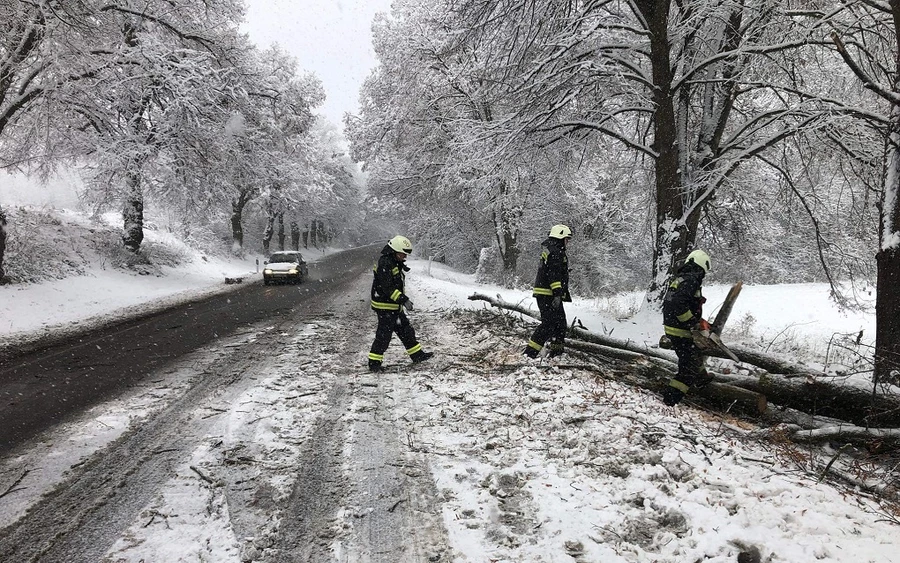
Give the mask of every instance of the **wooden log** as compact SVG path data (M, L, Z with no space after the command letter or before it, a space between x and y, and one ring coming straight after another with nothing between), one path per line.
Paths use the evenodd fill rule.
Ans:
M842 385L825 379L822 375L799 378L766 373L758 376L718 375L719 379L726 381L732 384L767 396L770 402L790 407L814 415L839 419L861 426L900 427L900 397L894 395L874 394L868 390L850 385Z
M621 340L591 332L577 327L573 327L568 330L568 335L584 341L619 349L670 360L675 358L674 353L664 351L631 341ZM520 305L506 302L499 298L493 298L477 293L469 296L468 300L479 300L484 301L495 307L516 312L535 319L540 320L539 313Z
M798 430L790 435L793 442L820 442L837 440L870 442L876 440L889 440L895 442L900 441L900 429L894 428L865 428L852 425L839 425L822 428Z
M584 351L627 362L631 365L638 363L644 364L642 370L629 370L629 375L639 378L622 376L615 378L654 391L659 391L661 387L667 384L668 379L677 372L677 363L660 358L650 358L643 354L630 351L620 350L607 346L586 342L580 342L567 339L566 346L573 349ZM720 401L737 401L759 414L766 412L767 408L767 400L764 395L726 383L713 382L700 389L692 389L689 393Z
M900 397L894 395L876 394L869 390L833 382L825 374L813 372L806 368L754 351L731 347L743 363L755 366L769 372L758 376L748 376L716 374L717 381L765 396L768 402L791 408L816 416L828 417L851 422L857 426L900 427ZM635 342L616 339L578 328L569 330L569 336L576 339L669 362L676 361L673 353ZM475 293L468 299L486 301L495 307L514 311L539 320L540 315L524 307Z
M734 304L742 289L742 281L739 281L731 287L727 295L714 320L711 324L711 331L716 334L721 335L723 329L733 309Z

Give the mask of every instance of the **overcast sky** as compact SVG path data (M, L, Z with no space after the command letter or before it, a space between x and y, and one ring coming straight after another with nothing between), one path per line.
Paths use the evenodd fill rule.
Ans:
M296 58L301 68L315 73L322 81L327 97L319 112L341 129L344 112L356 113L358 109L358 93L363 81L376 63L371 41L371 22L376 12L390 12L390 0L245 0L248 6L247 19L244 29L259 47L264 48L275 42Z

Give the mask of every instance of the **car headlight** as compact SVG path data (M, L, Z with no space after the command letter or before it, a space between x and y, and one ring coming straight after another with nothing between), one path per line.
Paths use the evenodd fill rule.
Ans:
M290 272L288 273L293 274L297 274L298 272L299 271L295 268L292 269L288 271Z
M264 274L271 274L272 272L272 270L270 269L264 269Z

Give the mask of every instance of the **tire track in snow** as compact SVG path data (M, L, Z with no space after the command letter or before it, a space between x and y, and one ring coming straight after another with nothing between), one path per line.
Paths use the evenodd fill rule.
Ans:
M410 563L442 560L442 554L448 551L446 532L441 524L436 489L425 462L413 453L403 438L403 422L398 420L390 394L393 387L407 385L410 375L390 374L371 375L365 372L365 359L376 323L365 298L345 318L335 319L336 324L347 329L330 333L331 343L319 343L334 352L320 359L323 369L332 370L337 376L328 396L328 407L319 418L307 442L310 446L299 463L300 470L287 506L281 511L282 521L274 550L265 561L335 561L359 563ZM364 297L367 292L369 279L363 275L357 289ZM396 339L389 353L395 355L403 354Z
M67 479L32 507L27 515L0 532L0 560L21 562L40 561L64 561L68 563L98 561L131 521L150 500L158 488L187 457L215 421L197 414L207 400L220 394L236 394L255 384L255 380L243 376L264 359L266 346L281 346L282 334L277 328L261 335L249 352L244 345L234 349L228 356L206 359L211 364L191 389L75 469Z
M390 374L361 380L359 398L355 407L355 417L347 455L355 463L349 470L354 487L348 516L353 518L353 533L347 549L347 561L369 561L373 563L411 563L423 561L440 561L449 549L445 530L442 525L437 491L425 459L413 452L404 422L398 418L394 393L404 394L399 388L408 387L412 379L408 374Z

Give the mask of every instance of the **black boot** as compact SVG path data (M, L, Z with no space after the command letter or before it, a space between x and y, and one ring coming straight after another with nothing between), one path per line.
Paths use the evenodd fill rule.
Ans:
M694 379L693 386L697 389L701 389L705 387L710 383L714 381L714 377L705 370L702 370Z
M670 379L669 384L663 389L662 396L664 404L668 406L673 406L681 402L690 386L693 382L692 378L685 377L685 379L691 379L691 382L685 382L674 378Z
M432 352L427 352L420 350L410 356L412 361L415 363L419 363L427 360L435 354Z
M665 405L670 406L674 406L678 404L682 399L684 397L684 393L678 389L670 386L666 386L662 393L662 398Z
M375 373L383 371L382 362L380 361L370 359L368 362L369 371Z
M562 342L553 342L550 347L548 354L548 358L551 358L562 355L564 352L564 346Z
M523 351L524 355L530 358L535 359L539 356L540 350L531 346L532 345L526 345Z

